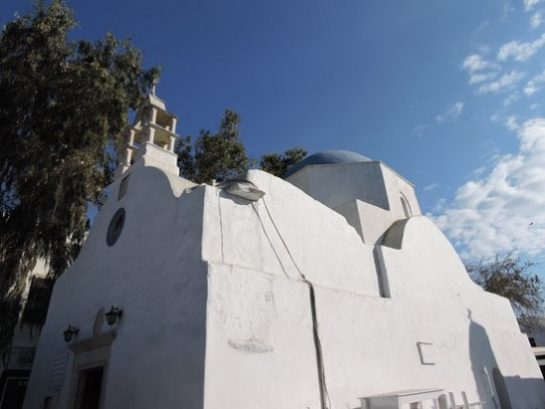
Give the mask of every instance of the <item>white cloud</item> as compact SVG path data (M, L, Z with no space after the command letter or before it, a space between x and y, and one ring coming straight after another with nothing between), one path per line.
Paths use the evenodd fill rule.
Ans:
M499 50L497 55L497 59L501 61L505 61L511 58L516 61L524 61L536 54L539 49L545 45L545 34L542 34L538 39L532 42L526 42L512 41L505 44L501 46Z
M501 117L500 113L494 113L492 116L491 114L490 121L494 123L498 122L501 118Z
M428 124L422 123L417 125L413 128L413 132L419 137L423 137L425 133L425 132L428 128L429 127Z
M436 116L436 120L438 123L442 123L448 121L456 121L462 113L464 107L464 103L460 101L458 101L452 105L447 108L445 112L441 114Z
M518 126L517 121L515 116L510 116L506 119L505 124L505 125L509 130L514 131L518 129Z
M510 88L522 79L525 75L524 73L514 70L509 73L502 75L498 80L482 85L479 89L479 93L483 94L490 93L498 92L502 90Z
M534 29L540 26L543 22L543 13L541 10L536 12L530 17L529 22L531 28Z
M503 104L505 107L509 106L519 99L520 97L519 93L520 92L516 91L512 93L508 96L508 97L504 99Z
M486 60L481 56L477 54L473 54L466 57L462 65L462 67L471 73L478 71L484 70L490 66L490 62Z
M487 21L483 21L477 28L475 31L475 32L479 32L484 30L485 28L489 26L489 22Z
M479 46L478 44L477 50L482 54L486 54L490 52L490 46L489 46L485 44L480 44ZM487 21L486 24L488 24Z
M478 54L471 54L465 58L462 64L462 68L467 71L470 77L469 84L475 84L490 80L497 76L498 65L495 63L487 60Z
M513 131L518 130L519 127L516 116L513 115L509 116L505 116L499 113L494 113L490 118L491 123L496 123L504 125L507 129ZM490 157L492 161L501 156L497 153L493 155ZM494 148L487 147L487 149L492 149Z
M474 73L470 75L470 77L469 84L475 84L490 80L496 77L498 73L494 72L490 72L486 73Z
M506 21L510 18L511 14L515 11L515 9L509 0L506 0L505 2L504 0L503 13L501 17L501 21Z
M525 11L529 11L533 9L537 4L541 2L541 0L523 0L524 7Z
M542 252L545 239L545 118L535 118L521 125L518 132L519 150L516 154L502 155L496 159L491 169L461 186L457 191L452 203L441 208L441 215L434 217L437 224L444 230L451 240L461 246L462 254L467 258L491 257L497 253L514 250L531 256Z
M524 93L528 96L530 96L539 91L543 83L545 83L545 70L539 74L535 76L531 79L529 80L524 89Z
M438 187L439 185L436 183L434 183L423 187L423 191L430 191Z

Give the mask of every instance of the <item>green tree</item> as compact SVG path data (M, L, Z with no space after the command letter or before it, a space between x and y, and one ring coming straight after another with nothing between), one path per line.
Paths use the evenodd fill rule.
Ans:
M156 69L146 70L142 69L142 55L127 41L120 41L110 34L96 43L69 40L69 32L77 24L71 11L61 0L54 0L49 4L37 0L32 11L7 23L0 32L0 307L0 355L6 356L22 306L22 293L29 273L39 257L48 261L49 274L53 278L62 273L78 252L84 236L88 203L100 202L103 187L109 183L116 160L116 147L120 144L123 131L127 125L127 112L139 105L158 73Z
M289 167L297 163L306 157L307 151L300 147L296 147L285 151L283 154L275 153L263 155L260 161L260 168L278 177L283 177Z
M225 110L218 132L214 133L207 130L201 130L200 134L193 145L191 136L183 136L178 139L175 150L178 157L178 164L181 176L198 183L209 183L213 180L219 181L234 177L247 170L249 166L256 162L247 155L244 145L240 139L240 115L231 110ZM261 169L280 177L284 175L288 167L302 160L308 154L303 148L295 147L284 152L284 154L275 153L263 155L260 161Z
M181 175L197 183L209 183L213 180L221 181L235 176L247 169L251 159L247 156L245 148L239 137L240 116L235 111L225 110L218 132L214 133L202 129L194 145L191 144L191 135L179 138L176 148Z
M535 266L535 263L528 261L524 261L512 254L508 254L503 256L497 255L494 260L487 262L479 262L475 264L467 265L466 268L474 281L487 291L500 295L509 299L523 327L530 329L536 325L536 319L543 314L544 297L543 296L543 284L541 280L537 275L530 272L530 269Z

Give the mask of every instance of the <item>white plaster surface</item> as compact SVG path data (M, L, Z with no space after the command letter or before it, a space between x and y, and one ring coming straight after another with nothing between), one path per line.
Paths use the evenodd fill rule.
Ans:
M25 408L39 408L48 393L51 370L60 354L69 356L61 389L57 394L57 408L69 408L70 392L74 382L73 355L61 336L68 324L80 327L79 340L92 337L97 311L116 305L125 310L112 341L102 408L178 408L235 409L321 408L321 391L327 408L359 408L360 398L398 390L441 388L459 397L464 390L470 402L484 401L487 409L499 405L498 391L487 382L486 373L492 376L495 367L501 371L513 408L532 409L545 407L545 385L526 339L520 332L508 300L482 291L469 278L457 254L439 230L420 212L412 186L378 162L372 168L356 165L313 166L292 176L303 176L318 168L325 190L330 182L363 170L367 182L352 181L342 200L320 193L316 184L307 193L290 183L260 171L250 171L245 177L266 194L256 203L230 195L213 186L198 186L152 166L131 166L127 194L119 201L114 193L102 209L77 261L57 282L32 373ZM356 189L365 189L368 185L387 214L379 221L380 212L355 214L371 220L382 258L382 267L378 272L373 254L376 242L366 243L345 217L329 207L370 198ZM120 206L126 209L126 224L116 244L108 248L105 238L110 218ZM310 289L314 288L315 316L324 373L322 392ZM414 216L404 221L398 196L400 191L409 199ZM422 363L418 343L425 343L435 364ZM390 298L380 297L379 277L388 283ZM380 179L374 186L370 180L373 175ZM108 331L104 323L98 333Z
M312 165L307 166L287 178L287 180L311 196L330 207L335 208L355 199L363 200L388 210L389 203L383 180L382 164L377 161L364 162L344 164Z
M402 197L406 202L411 216L416 216L421 214L413 185L382 162L376 161L340 164L311 165L305 167L286 179L312 197L344 216L348 223L354 227L365 243L373 245L377 244L388 227L397 220L407 217L401 203Z

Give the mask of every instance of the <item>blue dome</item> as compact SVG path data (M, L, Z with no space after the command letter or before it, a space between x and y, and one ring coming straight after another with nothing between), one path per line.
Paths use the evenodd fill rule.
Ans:
M371 161L372 160L358 153L344 150L330 150L328 151L318 152L307 157L303 160L295 164L288 169L284 177L288 177L300 170L308 165L334 164L341 163L354 163Z

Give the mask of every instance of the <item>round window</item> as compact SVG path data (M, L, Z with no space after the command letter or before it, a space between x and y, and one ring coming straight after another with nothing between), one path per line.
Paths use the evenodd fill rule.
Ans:
M114 215L111 220L108 228L107 235L106 239L108 246L113 246L118 239L123 229L125 220L125 212L124 208L119 208Z

